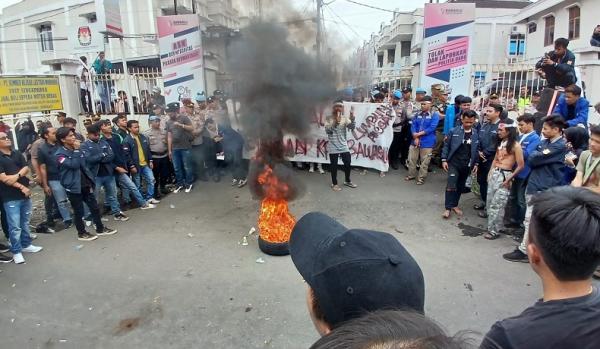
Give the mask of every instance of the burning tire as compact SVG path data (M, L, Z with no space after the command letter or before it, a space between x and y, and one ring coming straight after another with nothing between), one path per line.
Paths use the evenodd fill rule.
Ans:
M263 240L259 235L258 243L260 250L264 253L269 255L278 256L284 256L289 254L289 242L279 243L274 243Z

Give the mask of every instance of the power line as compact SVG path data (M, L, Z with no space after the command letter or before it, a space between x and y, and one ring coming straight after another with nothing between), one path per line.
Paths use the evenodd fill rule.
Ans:
M391 10L378 7L362 3L351 0L345 0L348 2L358 5L374 9L386 12L394 13L398 13L398 11Z
M326 6L331 13L335 16L345 25L361 40L365 40L364 39L361 35L357 33L355 29L352 27L346 22L336 13L333 10L330 6Z

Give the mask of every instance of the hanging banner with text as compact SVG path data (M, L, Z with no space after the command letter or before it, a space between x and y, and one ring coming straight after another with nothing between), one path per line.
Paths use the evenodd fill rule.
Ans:
M176 102L186 98L191 98L204 91L204 76L203 53L198 15L192 14L190 15L163 16L157 17L157 22L161 63L164 82L164 94L166 103Z
M349 117L351 108L354 108L356 126L354 130L348 130L347 139L353 166L371 168L381 171L387 171L389 166L388 154L393 138L391 107L387 104L353 103L344 102L344 116ZM288 160L301 162L330 163L327 149L328 139L324 126L325 122L325 116L319 116L311 128L311 133L301 139L292 135L286 135L283 140Z
M95 0L95 5L97 22L96 23L100 31L114 37L123 37L124 33L120 10L119 0Z
M475 3L454 3L432 4L425 4L423 51L421 68L422 86L428 89L433 85L438 84L444 85L447 91L452 91L453 95L463 94L468 96L471 76L471 57L472 35L474 31Z
M38 111L59 110L63 109L59 80L57 76L0 76L0 115L4 115Z

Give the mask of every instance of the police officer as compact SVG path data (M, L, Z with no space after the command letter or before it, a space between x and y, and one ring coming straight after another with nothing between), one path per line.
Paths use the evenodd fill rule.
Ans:
M167 136L166 128L161 127L161 118L156 115L149 116L149 126L151 127L142 134L148 138L153 161L153 174L155 178L154 199L160 199L162 195L165 195L169 193L166 187L170 174L171 165L168 157Z

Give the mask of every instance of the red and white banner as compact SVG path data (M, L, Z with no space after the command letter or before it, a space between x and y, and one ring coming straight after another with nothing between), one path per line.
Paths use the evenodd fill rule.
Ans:
M204 92L204 75L203 52L198 14L166 16L157 17L157 22L160 54L164 83L164 94L166 103L175 102L185 98L193 98L198 93Z

